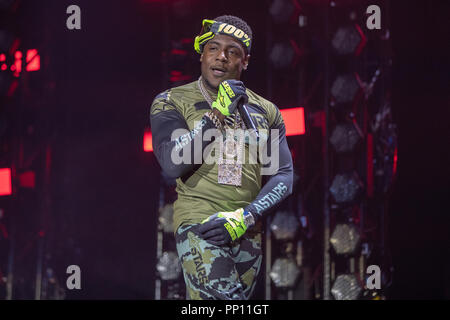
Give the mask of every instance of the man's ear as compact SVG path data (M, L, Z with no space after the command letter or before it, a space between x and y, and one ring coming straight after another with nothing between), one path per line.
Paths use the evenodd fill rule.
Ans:
M204 53L201 53L200 58L200 60L198 61L202 62L203 54Z

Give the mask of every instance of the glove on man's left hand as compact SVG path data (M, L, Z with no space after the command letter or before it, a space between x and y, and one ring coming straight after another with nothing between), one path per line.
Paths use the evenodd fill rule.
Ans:
M219 212L204 220L198 229L200 237L215 245L222 245L227 244L241 237L247 230L250 225L246 225L244 218L244 209L241 208L233 212ZM251 214L250 212L245 214Z

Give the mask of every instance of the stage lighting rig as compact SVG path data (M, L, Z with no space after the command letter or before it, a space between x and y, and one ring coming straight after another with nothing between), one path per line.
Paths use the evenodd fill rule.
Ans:
M270 6L269 12L275 23L281 24L291 21L298 20L295 18L299 15L300 9L300 4L295 0L273 0Z
M0 171L0 196L4 196L11 195L12 193L12 183L11 176L12 176L11 172L11 168L1 168Z
M297 44L294 40L290 39L289 41L279 42L274 44L270 52L269 59L271 63L275 69L279 69L294 68L297 64L302 54L302 52Z
M277 211L275 216L271 223L270 228L274 235L277 240L293 240L298 230L300 225L298 220L294 213L287 211Z
M360 234L357 228L352 224L337 224L330 238L330 242L335 251L339 255L350 255L355 254L359 247L360 241Z
M346 204L354 202L362 190L363 185L355 171L350 173L337 174L334 178L330 188L330 191L336 203L341 204Z
M281 288L286 288L286 289L294 287L295 284L300 274L300 270L297 265L295 260L293 258L289 258L283 257L285 258L277 258L274 263L270 272L270 276L276 287Z
M332 287L331 292L336 300L355 300L359 298L363 289L362 288L358 280L355 275L351 274L340 274L336 279Z
M360 54L363 48L367 42L367 39L361 29L358 25L353 25L349 26L343 27L338 28L332 39L332 46L336 53L340 55L344 55L353 54L356 56Z
M169 233L173 233L174 229L173 222L173 204L166 204L165 206L159 209L159 214L160 212L159 218L159 222L161 227L164 232Z
M350 74L339 75L333 83L331 89L331 94L334 98L334 101L331 101L331 105L334 105L336 103L349 103L355 100L357 93L361 90L361 85L359 80L359 76L355 73L348 73Z
M355 147L363 138L359 129L358 131L353 121L348 123L341 123L337 124L330 137L330 142L333 146L337 153L346 153L354 151Z
M165 251L158 260L156 267L158 273L162 280L174 280L178 279L182 272L180 263L178 257L176 253L171 251Z

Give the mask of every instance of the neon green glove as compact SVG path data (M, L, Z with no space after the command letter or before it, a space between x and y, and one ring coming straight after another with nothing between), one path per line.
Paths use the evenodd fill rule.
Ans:
M233 212L218 212L204 220L198 229L201 237L211 243L217 245L221 245L229 243L241 237L246 232L248 228L254 225L254 217L250 212L246 212L243 208L241 208Z
M244 103L248 103L248 97L246 93L246 89L242 82L237 80L223 80L219 86L218 95L216 101L212 102L212 107L218 109L223 115L228 116L234 113L237 107L240 102Z

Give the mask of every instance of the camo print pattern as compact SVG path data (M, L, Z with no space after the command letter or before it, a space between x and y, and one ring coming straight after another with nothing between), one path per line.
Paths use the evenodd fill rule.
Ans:
M260 269L262 259L261 250L261 234L249 231L238 240L227 246L215 246L200 238L196 232L197 224L192 225L182 225L177 231L175 235L178 255L182 265L184 277L189 298L193 300L207 300L211 299L218 300L246 300L250 298L255 286L255 281Z

